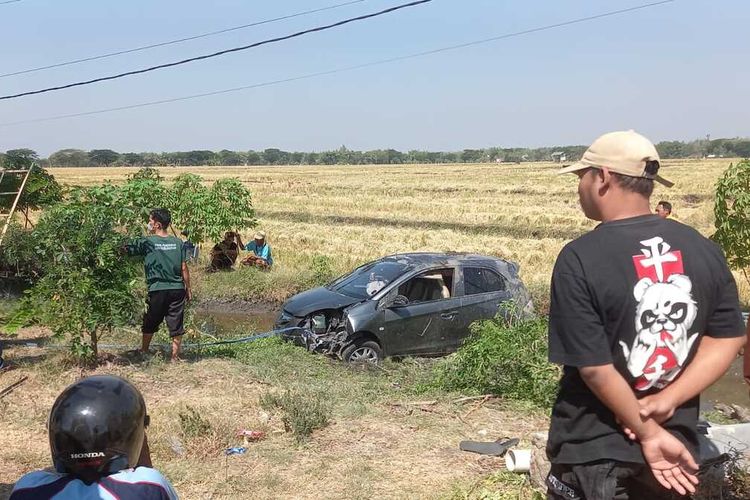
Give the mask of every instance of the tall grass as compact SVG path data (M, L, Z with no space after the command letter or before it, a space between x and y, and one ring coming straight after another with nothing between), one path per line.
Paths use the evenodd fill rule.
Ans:
M550 407L556 395L560 372L558 367L549 363L547 359L547 320L542 317L527 319L508 319L499 315L496 319L478 322L472 325L472 334L461 348L439 368L435 382L442 389L478 393L495 394L511 400L526 401L545 408Z

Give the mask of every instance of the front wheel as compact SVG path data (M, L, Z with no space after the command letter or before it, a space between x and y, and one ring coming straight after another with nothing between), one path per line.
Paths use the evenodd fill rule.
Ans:
M368 340L369 341L357 341L344 349L342 353L342 359L348 363L368 363L377 364L381 362L383 358L383 353L381 348L376 342Z

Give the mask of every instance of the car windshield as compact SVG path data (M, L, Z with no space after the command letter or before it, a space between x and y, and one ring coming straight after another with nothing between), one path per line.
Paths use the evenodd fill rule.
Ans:
M373 296L395 279L402 275L412 267L408 263L391 260L387 260L368 264L357 269L351 273L337 280L328 287L332 290L342 294L360 299L364 299Z

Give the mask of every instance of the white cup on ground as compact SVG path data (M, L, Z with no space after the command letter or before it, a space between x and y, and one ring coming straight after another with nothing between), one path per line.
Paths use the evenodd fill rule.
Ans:
M505 457L506 469L511 472L522 473L529 472L531 464L531 450L526 449L524 450L512 450L508 451Z

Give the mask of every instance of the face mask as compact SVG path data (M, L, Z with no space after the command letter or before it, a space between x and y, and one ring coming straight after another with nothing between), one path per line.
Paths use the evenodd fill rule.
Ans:
M154 231L154 227L153 223L149 222L148 221L147 227L147 229L149 232L153 232Z

